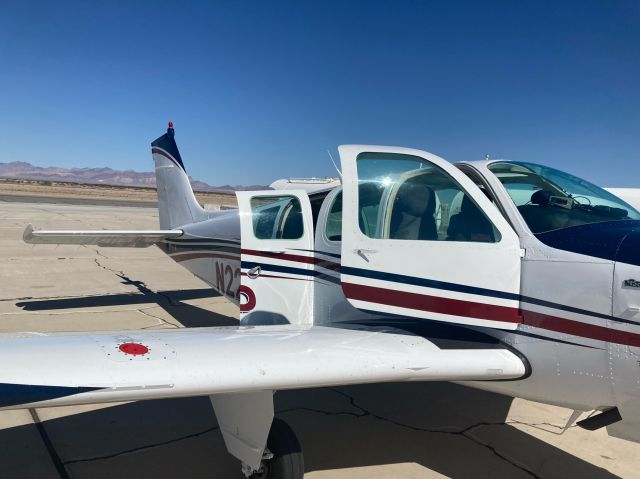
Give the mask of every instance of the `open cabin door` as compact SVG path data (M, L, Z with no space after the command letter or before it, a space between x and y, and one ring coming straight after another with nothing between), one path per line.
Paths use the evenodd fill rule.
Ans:
M496 208L477 186L455 167L441 158L423 151L401 148L350 146L339 147L343 177L343 205L341 277L343 291L350 302L358 309L369 312L514 330L521 321L519 307L521 252L518 237Z
M240 215L241 239L241 278L239 291L240 319L243 324L311 324L313 320L313 278L314 272L313 249L313 221L309 198L304 190L236 191Z

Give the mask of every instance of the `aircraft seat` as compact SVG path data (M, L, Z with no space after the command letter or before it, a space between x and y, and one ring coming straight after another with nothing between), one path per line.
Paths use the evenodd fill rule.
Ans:
M434 215L436 204L434 191L426 185L407 182L400 187L397 194L392 212L390 228L390 239L421 240L438 240L436 223Z
M495 241L495 236L494 229L490 222L482 213L474 202L465 194L461 203L460 212L452 216L450 220L447 232L447 240L452 241L491 242Z

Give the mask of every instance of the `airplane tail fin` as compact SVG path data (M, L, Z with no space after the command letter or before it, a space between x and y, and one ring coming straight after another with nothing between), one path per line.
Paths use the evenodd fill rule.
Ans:
M196 200L174 138L175 133L172 122L170 122L166 133L151 143L155 167L160 225L160 229L172 229L186 224L198 222L207 219L208 215Z

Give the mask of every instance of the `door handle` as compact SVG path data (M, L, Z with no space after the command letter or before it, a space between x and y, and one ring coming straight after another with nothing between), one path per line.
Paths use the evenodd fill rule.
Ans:
M363 249L355 249L354 252L355 253L367 262L371 261L368 259L367 255L369 255L374 254L378 252L377 250Z
M261 273L261 268L259 265L252 268L247 272L247 276L252 279L254 279L258 277Z

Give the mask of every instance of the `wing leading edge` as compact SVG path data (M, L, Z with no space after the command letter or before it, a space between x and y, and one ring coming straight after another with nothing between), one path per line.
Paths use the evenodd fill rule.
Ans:
M105 247L147 247L167 239L179 237L183 234L183 230L65 230L35 230L30 223L25 229L23 235L23 239L26 243L33 244L57 244L80 245L95 245Z
M98 333L32 334L0 336L0 408L11 409L39 406L51 406L290 389L392 381L460 380L488 380L521 378L527 373L527 367L517 355L506 349L443 350L421 337L390 332L286 325L276 326L187 329L176 331L127 331Z

